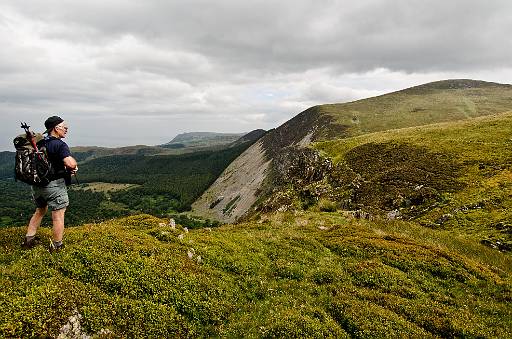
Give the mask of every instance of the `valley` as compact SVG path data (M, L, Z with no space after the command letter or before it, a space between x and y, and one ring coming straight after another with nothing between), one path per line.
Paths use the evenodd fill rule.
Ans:
M238 138L236 144L231 142L223 147L180 154L165 154L155 155L138 152L131 154L116 154L126 149L116 151L112 154L95 153L91 154L91 150L80 152L81 148L74 149L74 154L79 160L80 170L69 191L70 206L66 214L66 222L69 227L138 213L149 213L159 216L177 213L190 210L190 206L227 166L234 159L254 142L254 134L248 134L248 138ZM22 225L26 224L34 210L29 186L13 181L14 152L2 152L5 160L0 168L0 187L4 190L0 202L0 227ZM44 226L52 223L48 214L43 221Z

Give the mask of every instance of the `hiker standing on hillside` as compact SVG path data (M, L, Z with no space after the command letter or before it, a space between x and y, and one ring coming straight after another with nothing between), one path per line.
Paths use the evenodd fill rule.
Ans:
M22 243L22 247L26 249L34 247L38 240L36 237L37 230L49 206L52 212L53 230L53 239L50 245L50 252L58 251L63 248L64 217L66 208L69 204L69 200L67 192L67 187L71 182L71 175L75 173L78 169L77 162L71 155L68 145L60 139L65 138L68 130L68 126L64 120L57 116L51 116L45 122L46 132L45 142L49 160L53 169L51 180L47 185L42 187L32 186L32 193L36 208L35 212L30 220L24 242Z

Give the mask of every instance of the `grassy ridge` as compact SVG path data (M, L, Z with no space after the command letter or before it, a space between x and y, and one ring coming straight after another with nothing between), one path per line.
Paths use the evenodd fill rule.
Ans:
M41 246L23 253L16 243L22 235L22 229L0 229L1 255L0 332L6 337L56 336L73 315L80 319L81 332L91 335L105 333L118 337L186 337L209 336L286 337L473 337L510 337L512 325L510 263L506 256L476 244L460 242L437 236L442 231L424 230L431 236L415 239L416 226L402 221L384 222L368 222L345 218L335 213L308 213L294 214L278 213L239 225L189 231L160 226L161 220L145 215L74 228L67 231L65 251L51 256ZM479 254L472 258L461 255L465 251ZM443 241L450 242L451 249L444 245Z
M512 141L510 131L512 131L512 111L494 116L477 118L468 121L445 123L370 134L347 139L342 139L320 143L314 146L337 163L356 168L356 163L366 164L367 170L357 169L376 191L379 186L390 187L391 183L384 181L391 178L384 173L395 173L411 154L402 154L389 152L391 161L381 163L380 167L373 172L368 170L379 155L356 150L383 149L383 145L394 145L394 150L400 150L406 146L410 149L422 149L431 159L435 156L448 159L456 165L457 171L451 171L452 179L460 184L459 188L442 192L435 204L430 205L422 215L415 216L415 220L426 226L454 230L487 242L492 246L505 250L512 249L512 183ZM446 168L437 169L433 165L426 169L432 173ZM407 206L401 205L397 209L407 212ZM355 153L359 156L357 163L352 159ZM436 174L432 177L438 180L440 176ZM419 186L422 182L418 182L413 184ZM416 169L423 164L417 163ZM433 183L423 182L427 186Z
M336 124L347 127L346 136L354 136L367 133L431 124L438 122L446 122L460 120L504 112L512 109L512 86L473 80L446 80L431 83L371 98L348 103L323 105L319 106L320 115L332 116Z

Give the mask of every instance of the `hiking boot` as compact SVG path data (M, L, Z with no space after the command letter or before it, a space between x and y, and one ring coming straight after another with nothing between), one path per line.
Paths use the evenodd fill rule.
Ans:
M38 244L40 239L38 236L36 236L32 238L31 237L29 241L27 237L25 237L25 238L21 245L22 249L23 249L27 250L32 248Z
M52 242L50 242L50 246L49 246L48 250L51 254L60 252L65 247L63 243L59 244L61 245L56 245Z

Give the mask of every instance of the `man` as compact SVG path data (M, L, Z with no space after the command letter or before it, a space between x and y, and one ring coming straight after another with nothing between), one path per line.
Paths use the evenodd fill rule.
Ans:
M46 186L42 187L32 186L32 192L34 201L36 206L36 210L30 220L24 242L22 243L22 247L26 249L34 247L38 240L36 237L37 230L49 206L52 211L53 231L53 239L49 249L52 252L60 251L63 247L64 217L66 208L69 204L69 200L67 192L67 187L71 182L71 175L75 173L78 169L77 162L71 155L69 148L65 142L61 140L66 137L68 127L65 121L61 118L57 116L52 116L47 119L44 124L46 128L47 137L45 139L48 157L52 167L52 179Z

